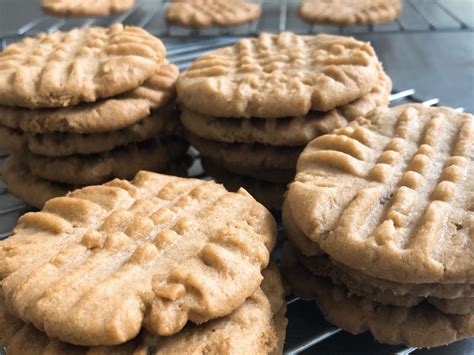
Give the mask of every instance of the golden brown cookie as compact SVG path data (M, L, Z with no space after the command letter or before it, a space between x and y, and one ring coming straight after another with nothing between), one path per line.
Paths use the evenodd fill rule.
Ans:
M152 355L169 354L196 354L205 352L219 354L281 354L285 336L287 319L285 318L286 304L283 297L283 290L279 274L275 268L271 267L262 271L264 278L260 289L247 299L244 304L228 316L200 325L193 325L189 324L178 334L168 337L158 337L144 331L136 338L122 345L95 347L90 348L71 345L49 338L42 332L10 315L5 308L3 302L0 303L0 338L9 355L42 354L56 355L69 354L148 354Z
M454 315L441 312L428 303L424 303L411 307L401 307L384 305L354 295L350 295L344 286L334 284L328 279L316 276L312 274L300 264L295 256L285 248L282 261L284 274L294 293L299 296L306 299L315 299L326 319L335 325L354 334L358 334L369 330L378 342L390 344L402 344L415 347L433 347L447 344L462 339L474 336L474 315Z
M20 218L13 235L0 243L0 276L7 309L15 316L32 323L50 336L73 344L90 345L107 345L120 344L135 337L142 327L155 334L168 336L179 332L189 320L198 324L230 314L243 304L247 298L256 292L262 280L261 270L267 266L276 235L276 224L271 214L243 189L231 194L221 185L207 181L180 178L141 171L132 182L116 179L104 185L86 187L59 198L48 201L41 212L27 213Z
M189 111L186 107L182 107L181 119L185 128L196 135L209 140L216 140L229 143L259 143L273 145L292 146L305 145L316 137L330 132L334 129L344 126L350 121L369 112L377 107L387 106L392 86L390 78L385 73L380 65L378 83L368 94L350 103L326 112L311 111L307 115L300 117L288 117L272 119L247 118L241 119L209 116Z
M373 277L339 263L334 260L328 261L328 256L320 249L318 244L308 239L296 224L290 212L288 204L285 200L283 205L282 220L288 238L302 256L299 258L309 270L316 273L316 269L327 271L321 276L331 277L340 282L342 282L351 289L359 289L363 292L370 293L375 289L387 296L390 294L400 299L407 295L412 295L425 298L430 297L440 299L451 299L474 298L474 283L456 283L452 284L446 283L400 283Z
M150 116L128 127L118 130L108 132L87 134L50 132L42 134L33 134L0 126L0 149L18 152L29 151L35 154L54 157L63 156L68 156L78 154L90 154L106 152L118 147L132 143L136 143L151 139L158 136L169 135L179 136L181 129L177 113L173 106L169 108L153 111Z
M377 282L361 282L356 276L352 277L354 273L348 272L337 263L333 263L327 255L308 257L297 251L295 247L291 246L299 261L310 271L315 275L330 278L334 284L342 284L352 293L357 295L377 302L382 304L409 307L416 305L424 301L427 301L443 312L451 314L469 314L474 312L474 297L441 298L433 296L424 297L416 294L406 293L402 294L398 293L399 289L405 284L398 284L394 289L388 288L380 288L372 285ZM437 284L432 284L432 292L438 292ZM453 290L461 288L456 285ZM408 288L413 285L407 285L406 288ZM427 289L428 284L424 286ZM448 284L443 286L447 288Z
M214 26L228 26L237 25L252 21L259 17L261 13L261 5L243 0L174 0L168 6L166 14L166 21L189 27L200 28Z
M93 27L76 28L68 32L41 33L35 37L26 38L5 48L0 54L0 105L34 108L71 106L82 102L94 102L101 98L111 97L136 88L153 75L163 61L166 51L161 41L140 28L115 24L107 28Z
M410 104L387 109L377 109L365 118L360 118L345 127L315 139L305 148L298 161L296 179L289 187L288 200L291 212L298 227L336 261L372 276L404 283L474 283L474 245L472 217L473 202L470 197L474 191L471 177L474 172L473 153L474 117L448 108L428 107L418 104Z
M30 153L26 153L24 158L33 175L47 180L66 184L87 185L103 183L113 178L131 179L139 170L146 170L160 172L165 171L171 164L184 156L188 148L188 144L180 138L172 137L166 137L148 140L144 142L134 143L106 152L88 155L77 155L62 157L48 157Z
M9 193L21 199L27 204L32 206L38 209L42 209L45 203L52 198L64 196L70 191L83 187L84 186L59 183L47 180L33 175L27 164L23 161L21 156L13 153L5 162L3 166L3 172L2 176ZM179 161L171 163L164 172L167 174L186 177L189 163L186 158Z
M84 103L69 107L49 109L36 109L32 110L6 106L0 106L0 124L6 127L36 134L41 134L51 132L76 133L80 134L108 132L128 127L140 121L149 115L152 110L163 108L175 97L175 86L179 71L175 65L166 63L159 67L155 74L139 87L133 90L115 97L101 100L93 103Z
M228 167L233 170L237 167L241 167L245 169L279 169L285 171L290 171L294 169L299 155L304 147L296 147L274 146L259 144L253 144L225 143L203 139L191 133L186 132L186 137L192 146L194 146L202 155L220 163L222 165ZM288 177L293 175L285 172L284 172Z
M305 116L311 110L328 111L338 106L347 104L365 95L377 84L379 63L376 55L369 43L357 41L353 38L327 35L307 36L299 36L292 33L282 33L278 35L262 34L257 38L242 39L232 46L211 52L194 61L190 68L183 73L178 80L177 87L178 96L183 105L192 111L217 117L253 117L268 118Z
M58 15L65 16L106 16L112 13L118 13L127 11L134 5L135 1L133 0L43 0L42 7L45 11Z
M46 201L52 198L66 195L69 191L75 189L71 186L57 183L33 176L27 164L17 155L12 155L4 163L2 171L2 177L10 193L15 196L21 199L31 206L41 209Z
M301 230L296 224L290 210L288 202L287 203L286 198L283 202L282 211L282 223L286 233L286 235L291 242L293 244L297 247L298 251L307 256L320 256L325 254L321 249L318 244L314 242L307 238Z
M203 158L202 160L202 164L206 173L213 177L216 181L223 184L230 191L238 191L238 189L242 187L246 190L259 202L269 209L276 210L280 210L282 206L283 196L286 190L286 184L263 181L229 172L218 164L209 159Z
M333 0L329 1L323 0L304 0L299 7L299 13L302 18L309 22L338 25L346 26L355 25L361 25L378 24L392 21L399 17L402 9L402 4L400 0Z

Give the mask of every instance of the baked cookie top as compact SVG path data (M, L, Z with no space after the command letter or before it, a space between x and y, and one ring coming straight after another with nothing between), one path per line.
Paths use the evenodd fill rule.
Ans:
M9 354L18 355L26 353L39 354L146 354L152 355L177 354L199 354L209 352L216 354L226 353L232 355L243 354L281 354L285 335L287 321L285 317L286 308L280 276L273 266L262 271L264 277L261 287L236 310L228 316L199 325L188 324L181 332L175 335L164 337L156 336L144 331L137 337L127 343L115 346L87 347L79 347L49 338L43 333L9 314L3 301L0 301L0 336L2 342Z
M472 115L441 107L427 107L417 104L375 110L365 118L359 118L346 127L315 139L305 149L298 160L296 180L289 186L288 201L294 220L307 237L316 242L326 253L339 262L370 275L393 281L417 283L435 282L448 283L472 283L474 279L474 259L472 179L474 165L473 161L474 119Z
M329 1L325 0L304 0L299 7L299 14L306 21L310 22L339 25L361 25L378 24L393 21L400 15L402 8L401 0L333 0Z
M263 119L259 118L241 119L209 116L189 111L186 107L182 106L181 120L186 129L203 138L213 140L230 143L257 143L286 146L305 145L318 136L330 132L334 129L344 126L350 121L360 116L365 115L373 109L382 106L387 106L393 83L380 66L378 84L368 93L360 98L348 104L340 106L327 112L310 111L307 115L298 117L286 117L274 119Z
M159 67L157 71L139 87L115 97L104 99L91 103L83 103L73 106L58 108L29 109L4 106L0 106L0 124L9 128L36 134L52 132L80 133L78 134L108 132L129 127L147 117L152 110L162 108L175 98L175 86L179 73L178 69L174 64L165 63Z
M228 26L242 24L253 20L259 17L261 13L261 5L243 0L175 0L169 4L166 15L166 21L189 27L200 28L215 26Z
M134 5L135 1L133 0L43 0L42 7L45 11L58 15L75 16L106 16L112 13L117 13L127 11Z
M108 345L119 344L134 338L144 326L153 334L168 335L176 334L190 321L198 324L230 314L243 304L258 288L262 280L261 270L267 266L276 236L276 224L270 212L252 198L244 189L230 194L224 187L213 182L162 175L141 171L132 182L117 179L103 185L86 187L59 198L48 201L41 212L27 213L20 218L12 236L0 243L0 276L7 308L15 316L33 324L48 335L73 344L90 345Z
M43 33L10 45L0 53L0 104L32 108L69 106L84 102L93 102L100 98L111 97L136 88L153 75L164 59L166 51L161 41L140 28L115 24L107 28L97 27L76 28L68 32Z
M291 33L283 33L278 35L263 34L256 38L242 39L232 46L216 50L197 59L178 79L177 88L178 96L183 105L192 111L218 117L253 117L270 118L299 116L306 115L310 110L327 111L355 100L366 94L377 84L379 63L376 55L369 43L357 41L353 38L329 35L301 36Z

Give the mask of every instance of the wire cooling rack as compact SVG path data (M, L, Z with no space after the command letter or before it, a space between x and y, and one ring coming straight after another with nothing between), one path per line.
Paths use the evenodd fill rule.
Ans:
M314 302L304 301L294 297L289 297L288 315L289 321L285 350L285 354L336 354L340 353L351 354L423 354L428 351L424 349L409 348L402 346L390 346L376 343L369 333L355 336L341 330L325 321ZM193 60L207 51L230 44L236 41L239 37L227 37L195 41L191 44L168 44L168 61L176 63L182 69L186 68ZM16 224L18 217L33 209L8 193L2 180L0 180L0 239L7 238ZM414 89L407 89L399 91L394 91L390 97L391 105L414 102L432 106L439 105L439 98L418 98ZM457 342L445 347L441 347L429 350L431 354L474 354L474 339ZM189 172L189 176L210 179L203 173L198 152L192 151L193 164ZM281 224L280 217L276 213L276 217L279 224L279 243L286 238ZM7 152L0 152L0 167L8 156ZM278 246L272 257L278 262L280 251ZM461 112L464 108L458 108Z
M380 25L343 27L335 26L312 25L303 21L298 14L298 5L303 0L253 0L262 5L262 14L259 19L247 24L236 26L195 30L167 24L164 17L170 1L160 0L136 0L136 6L124 13L98 18L82 18L60 17L44 13L35 8L30 10L32 19L7 33L1 34L3 38L3 46L9 40L39 32L53 32L57 30L66 30L75 27L98 25L102 26L114 23L122 23L141 27L158 36L174 38L193 37L236 36L249 36L264 32L276 32L289 31L308 34L321 32L332 33L357 33L378 32L399 33L422 32L430 32L434 31L443 32L474 31L473 0L403 0L403 11L400 17L393 22Z

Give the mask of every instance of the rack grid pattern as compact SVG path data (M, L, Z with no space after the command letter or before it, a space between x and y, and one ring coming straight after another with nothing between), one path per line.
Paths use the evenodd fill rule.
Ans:
M301 300L294 297L288 297L288 313L289 323L285 350L285 354L341 353L388 354L423 354L426 350L396 346L390 346L376 343L368 333L356 336L352 335L327 323L319 312L315 303ZM195 41L192 45L186 44L168 44L168 58L170 62L176 63L183 69L190 65L193 60L207 51L236 42L239 37L227 37ZM0 180L0 239L8 238L19 216L33 209L8 193L2 180ZM440 100L436 98L424 99L418 98L414 89L407 89L400 91L394 91L390 97L391 105L413 102L422 103L428 106L438 105ZM474 339L457 342L446 347L433 349L430 353L437 354L472 354L474 350ZM189 176L205 179L211 179L203 173L198 154L195 150L189 151L194 161L189 172ZM279 215L275 213L279 226L279 245L284 239L284 233ZM0 152L0 168L8 156L8 152ZM278 262L280 251L278 246L273 257ZM457 109L463 112L463 107Z

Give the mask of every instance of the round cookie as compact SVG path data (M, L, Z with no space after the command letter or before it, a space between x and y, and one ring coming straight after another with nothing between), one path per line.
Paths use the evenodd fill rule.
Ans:
M392 21L399 17L402 9L401 0L331 0L330 2L322 0L306 0L299 6L299 13L302 18L309 22L338 25L343 26L379 24Z
M411 104L388 109L377 109L368 116L352 122L346 127L315 139L307 146L299 158L295 180L289 187L288 200L292 215L298 227L336 261L372 276L403 283L474 283L474 239L468 237L472 234L472 202L469 198L473 187L469 178L474 173L472 156L474 129L473 115L460 113L452 109Z
M297 247L298 251L307 256L320 256L325 254L321 249L318 244L312 241L305 236L303 232L299 229L294 220L290 211L288 201L287 203L286 198L283 202L282 213L282 222L286 235L291 242Z
M151 111L164 107L175 97L175 86L179 71L176 65L165 63L144 83L133 90L115 97L101 100L93 103L84 103L69 107L49 109L36 109L32 110L6 106L0 106L0 125L10 128L36 134L42 134L50 132L57 132L82 134L107 132L122 129L130 126L149 116Z
M173 137L164 137L138 143L134 143L106 152L88 155L78 155L62 157L47 157L29 153L25 154L25 160L33 175L50 181L68 184L83 185L99 184L115 178L131 179L139 170L159 171L163 172L177 159L184 156L188 148L188 144L179 138Z
M376 340L382 343L393 344L403 344L414 347L433 347L447 344L462 339L474 336L474 315L455 315L443 313L427 303L423 303L413 307L401 307L384 305L348 293L344 286L331 283L329 279L315 276L302 266L291 252L284 248L284 254L282 259L284 276L297 296L307 299L315 299L321 311L327 320L337 326L354 334L370 331Z
M303 148L304 147L296 147L274 146L258 144L225 143L203 139L189 132L186 132L186 137L192 146L194 146L203 156L219 162L223 166L232 168L241 167L245 169L267 169L294 170L296 161Z
M40 354L107 354L147 354L151 355L203 353L207 350L213 353L224 353L232 355L243 354L281 354L286 331L287 318L285 318L286 306L283 296L283 289L279 275L274 267L263 270L264 279L261 286L255 293L246 300L244 304L228 316L200 325L188 325L179 333L173 336L165 337L154 336L145 331L135 338L127 343L115 346L89 347L81 347L68 344L49 338L42 332L10 315L5 308L4 304L0 304L0 337L9 355Z
M3 179L7 187L9 193L21 199L27 204L32 206L38 209L42 209L45 203L52 198L64 196L70 191L82 187L78 185L74 185L58 183L34 176L27 165L18 154L12 154L5 162L3 168ZM179 162L174 162L166 169L165 173L172 175L185 177L189 163L185 158Z
M49 201L41 212L27 213L20 218L12 236L0 242L0 276L7 309L16 317L33 324L48 335L70 343L92 346L120 344L137 336L142 326L154 334L169 336L180 332L188 321L199 324L230 314L243 304L258 288L262 280L261 270L267 266L276 237L276 224L271 214L243 190L230 194L224 187L213 182L181 178L141 171L132 182L116 179L104 185L90 186Z
M377 84L379 63L376 55L370 44L346 37L328 35L300 36L290 33L282 33L278 35L262 34L257 38L242 39L232 46L216 50L197 59L178 79L177 90L179 99L185 107L192 111L217 117L227 117L248 118L252 117L269 118L305 116L311 110L328 111L338 106L347 104L365 95Z
M474 308L474 297L462 297L448 299L431 296L425 297L414 294L406 293L402 294L396 293L390 288L379 288L370 283L362 283L356 278L352 277L351 273L345 272L344 268L339 268L339 265L332 263L330 259L327 255L311 257L305 256L295 249L294 252L303 266L316 275L329 278L336 284L343 284L350 292L362 297L372 300L382 304L409 307L416 305L426 300L444 313L455 314L470 314ZM433 290L436 290L436 285L433 285Z
M168 135L180 135L181 129L177 115L178 114L173 107L169 108L153 111L150 116L128 127L118 130L108 132L87 134L67 133L56 133L33 134L0 126L0 149L18 152L29 151L35 154L54 157L68 156L78 154L91 154L105 152L109 151L117 147L140 142L159 136Z
M132 8L135 2L134 0L43 0L42 7L45 11L62 16L106 16L112 13L117 13L124 12Z
M57 183L33 176L27 164L22 161L21 158L15 155L11 155L4 163L2 173L2 177L8 190L8 192L26 202L27 204L40 209L44 206L45 202L56 197L65 196L69 191L75 189L71 186Z
M286 184L273 183L265 181L261 181L250 177L241 176L231 173L224 168L215 163L211 159L202 158L202 164L205 172L214 178L218 182L223 184L230 191L237 191L242 187L246 190L259 202L263 204L266 208L274 210L280 210L282 206L283 196L286 190Z
M166 21L183 26L198 28L214 26L228 26L237 25L252 21L258 18L261 13L261 5L242 0L174 0L168 6L166 14Z
M357 288L366 287L369 292L375 289L379 290L385 294L389 293L398 297L402 297L406 295L414 295L418 297L431 297L441 299L455 299L470 298L474 297L474 283L470 283L466 284L462 283L447 284L439 283L400 283L370 276L335 261L331 259L331 275L333 275L351 288ZM290 210L289 205L285 199L282 212L282 220L285 231L288 238L291 242L302 255L300 259L305 262L305 267L313 271L317 268L329 270L328 266L327 255L321 249L318 244L308 239L296 224ZM320 256L323 258L310 258L314 256ZM330 277L329 271L324 276ZM326 261L321 265L321 260Z
M87 27L74 29L68 32L55 32L51 34L40 34L10 45L0 52L0 61L2 65L0 72L0 105L34 108L71 106L82 102L95 102L97 99L111 97L136 88L153 75L165 57L166 51L161 41L142 29L135 27L115 24L107 28L99 27Z
M205 139L231 143L258 143L281 146L298 146L305 145L317 136L328 133L337 128L343 127L350 121L369 112L377 107L387 106L392 86L391 79L384 73L380 64L379 69L379 79L377 85L366 95L350 103L325 112L312 111L301 117L288 117L273 119L261 119L257 118L243 119L220 117L214 117L189 111L186 107L182 107L181 120L186 129L198 136Z

